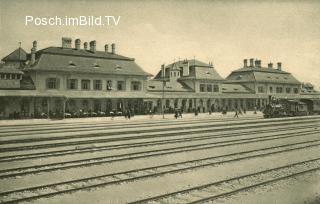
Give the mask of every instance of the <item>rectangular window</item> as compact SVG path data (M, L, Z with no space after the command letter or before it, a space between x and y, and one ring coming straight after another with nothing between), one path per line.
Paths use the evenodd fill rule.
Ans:
M200 92L205 92L205 84L200 84Z
M67 88L70 89L77 89L77 79L68 79L67 82Z
M286 93L291 93L291 88L287 87L286 89Z
M56 78L48 78L47 81L47 89L57 89L58 87L58 79Z
M269 87L269 92L272 93L273 93L273 87Z
M107 91L111 91L112 89L112 81L111 80L107 80L107 82L106 87L107 85L106 89Z
M219 92L219 86L218 85L214 85L213 88L214 88L213 91L215 92Z
M276 87L276 93L282 93L283 92L283 88L281 87Z
M102 81L100 80L94 80L94 90L102 90Z
M264 91L264 87L263 86L259 86L258 89L258 93L263 93Z
M212 85L211 84L207 84L207 92L212 92Z
M118 81L117 84L117 90L125 90L125 85L124 81Z
M81 89L84 90L90 90L90 80L81 80Z
M131 84L131 90L138 91L142 90L141 89L141 82L137 81L132 81Z
M294 93L297 94L298 92L298 88L294 88Z
M14 74L12 74L12 79L16 79L16 75Z

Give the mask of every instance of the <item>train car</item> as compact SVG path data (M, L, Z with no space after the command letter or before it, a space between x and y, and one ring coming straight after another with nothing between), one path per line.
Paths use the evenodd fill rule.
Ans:
M307 104L308 112L309 115L320 114L320 99L301 99L301 101Z
M272 100L270 104L267 105L263 112L265 118L287 117L296 116L301 116L308 115L309 113L307 104L303 102L298 100L288 99L278 99L276 100Z

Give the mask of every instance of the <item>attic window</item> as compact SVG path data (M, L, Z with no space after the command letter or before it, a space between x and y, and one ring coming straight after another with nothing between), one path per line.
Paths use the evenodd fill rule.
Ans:
M122 67L120 65L116 65L115 70L118 70L116 71L121 70L122 70Z
M76 65L73 61L69 61L69 66L76 66Z
M93 65L94 68L99 68L101 66L99 64L95 63Z

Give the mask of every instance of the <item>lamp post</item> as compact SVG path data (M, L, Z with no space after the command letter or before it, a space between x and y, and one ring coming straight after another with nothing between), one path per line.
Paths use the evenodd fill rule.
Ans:
M165 67L164 63L161 67L162 77L162 92L161 107L162 117L164 120L164 96L165 80Z

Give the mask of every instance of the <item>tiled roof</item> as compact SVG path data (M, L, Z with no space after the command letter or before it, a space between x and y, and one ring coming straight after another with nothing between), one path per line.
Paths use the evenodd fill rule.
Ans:
M12 66L2 65L4 66L0 66L0 73L6 73L10 74L8 73L15 74L23 74L23 72L19 70Z
M234 72L249 72L254 71L263 72L278 73L289 73L281 70L270 68L262 67L258 68L260 67L243 67L245 68L241 68L233 71Z
M26 61L27 59L27 54L25 50L21 48L19 48L15 50L11 53L2 59L2 61Z
M148 91L162 91L163 89L163 87L166 92L189 92L193 90L190 88L182 82L172 82L166 81L165 84L164 88L163 86L163 82L159 80L149 80L148 83L148 88L147 86Z
M253 92L247 89L243 86L239 84L222 84L221 87L221 91L224 93L251 93Z
M210 67L195 67L197 68L192 68L190 69L195 69L195 74L194 78L196 79L213 80L224 80L218 73L214 68ZM187 76L186 78L188 78Z
M49 48L42 50L37 53L39 56L35 64L26 68L25 70L35 70L58 71L86 73L108 74L125 75L136 75L149 76L152 75L146 72L139 66L135 63L134 59L129 58L118 55L114 55L109 53L100 52L92 53L88 51L82 50L67 49L57 48Z
M227 82L262 82L273 83L294 84L300 84L300 83L292 74L287 72L274 69L266 68L243 68L234 71L226 78Z
M224 80L217 72L213 67L214 66L205 63L198 60L192 59L193 60L188 60L175 62L166 66L166 68L165 75L168 79L170 75L169 70L172 69L176 69L174 70L180 69L181 73L179 80L197 79L214 80ZM183 70L182 68L185 62L189 63L189 76L183 76ZM155 77L155 79L161 79L162 73L161 69Z
M37 54L43 53L56 54L60 55L77 56L85 57L102 58L109 59L134 60L133 58L129 58L121 55L115 54L108 52L107 53L102 51L91 52L90 50L78 49L79 50L72 48L53 47L49 47L38 51Z

